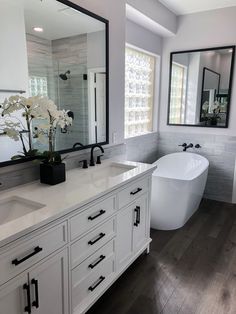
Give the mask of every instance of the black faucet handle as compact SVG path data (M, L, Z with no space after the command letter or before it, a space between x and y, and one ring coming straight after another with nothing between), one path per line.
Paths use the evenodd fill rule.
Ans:
M184 144L178 145L178 146L182 147L186 147L187 145L187 143L182 143Z
M89 165L91 166L95 166L94 159L90 159L90 161Z
M193 143L190 143L189 146L191 148L194 146Z
M87 160L83 160L78 163L83 163L83 164L82 168L85 169L89 168L88 167L88 165Z
M201 146L200 144L196 144L195 147L196 148L198 149L202 147Z
M101 164L101 157L104 155L98 155L97 158L96 164Z

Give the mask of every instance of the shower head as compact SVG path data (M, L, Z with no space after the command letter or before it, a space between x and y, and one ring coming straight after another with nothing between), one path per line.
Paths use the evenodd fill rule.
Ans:
M69 70L64 73L59 74L59 77L63 80L68 80L68 74L70 74L70 70Z

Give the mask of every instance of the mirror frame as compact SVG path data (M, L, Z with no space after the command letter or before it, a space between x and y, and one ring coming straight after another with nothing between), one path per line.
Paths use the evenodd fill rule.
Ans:
M182 126L193 127L214 128L228 128L229 122L230 107L231 103L232 86L234 71L235 54L235 50L236 46L234 45L230 45L232 46L227 46L215 47L199 49L189 50L171 52L170 55L169 77L169 82L168 89L169 87L168 94L168 100L167 121L167 125L170 126ZM170 105L171 95L171 81L172 67L173 55L176 54L186 53L201 52L216 50L221 50L223 49L232 49L232 58L230 71L229 76L230 74L229 83L228 104L228 108L226 116L226 122L225 126L206 126L190 124L174 124L169 122Z
M69 153L91 148L94 144L105 145L109 144L109 20L106 19L80 6L68 0L54 0L68 6L78 11L98 20L104 23L105 25L105 51L106 57L105 55L106 75L106 129L106 141L97 143L90 144L83 147L79 147L75 148L61 150L57 151L61 154ZM0 162L0 168L7 166L18 164L26 162L35 160L38 157L31 157L22 159L14 160L10 160L2 162Z

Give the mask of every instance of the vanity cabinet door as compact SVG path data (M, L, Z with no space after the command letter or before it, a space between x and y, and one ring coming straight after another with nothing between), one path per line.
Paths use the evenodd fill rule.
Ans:
M140 249L146 244L149 238L149 235L147 231L148 208L148 196L149 195L145 194L136 201L133 209L134 213L133 235L133 250L135 254L139 249Z
M20 275L16 277L10 281L6 284L2 285L0 289L0 314L23 314L27 313L27 306L29 306L30 299L26 297L28 291L28 297L30 292L28 282L28 278L27 274L24 275Z
M132 244L133 222L133 206L129 206L120 210L117 215L117 232L116 243L117 269L118 271L124 267L126 266L126 265L129 261L132 255Z
M68 261L67 250L65 250L52 257L46 261L38 265L29 272L29 280L31 291L31 295L32 313L43 314L68 314Z
M146 245L148 244L149 240L149 226L148 221L149 217L148 206L148 195L147 193L142 196L138 198L129 206L120 210L117 215L117 233L116 242L117 269L118 271L127 266L133 255L136 253Z

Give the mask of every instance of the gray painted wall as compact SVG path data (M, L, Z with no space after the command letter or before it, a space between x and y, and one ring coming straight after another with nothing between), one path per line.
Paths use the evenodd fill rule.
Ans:
M232 97L232 102L229 125L229 129L210 129L191 127L175 127L167 126L166 122L167 120L168 95L169 73L169 68L170 52L194 49L216 47L228 45L234 45L236 41L236 36L234 30L236 27L236 7L222 9L186 15L179 17L179 25L177 34L173 37L164 39L163 42L161 91L161 99L159 121L159 128L161 132L174 132L207 134L232 135L232 136L236 134L236 126L235 122L236 118L236 106L234 106L236 99L236 75L234 75ZM236 73L236 63L233 71Z
M162 41L163 43L162 37L158 36L158 35L151 32L137 24L129 20L126 20L126 43L133 45L153 53L156 54L161 55L162 53Z
M176 33L177 29L177 16L172 12L166 8L163 4L156 0L126 0L127 4L128 4L145 15L152 20L173 33Z

